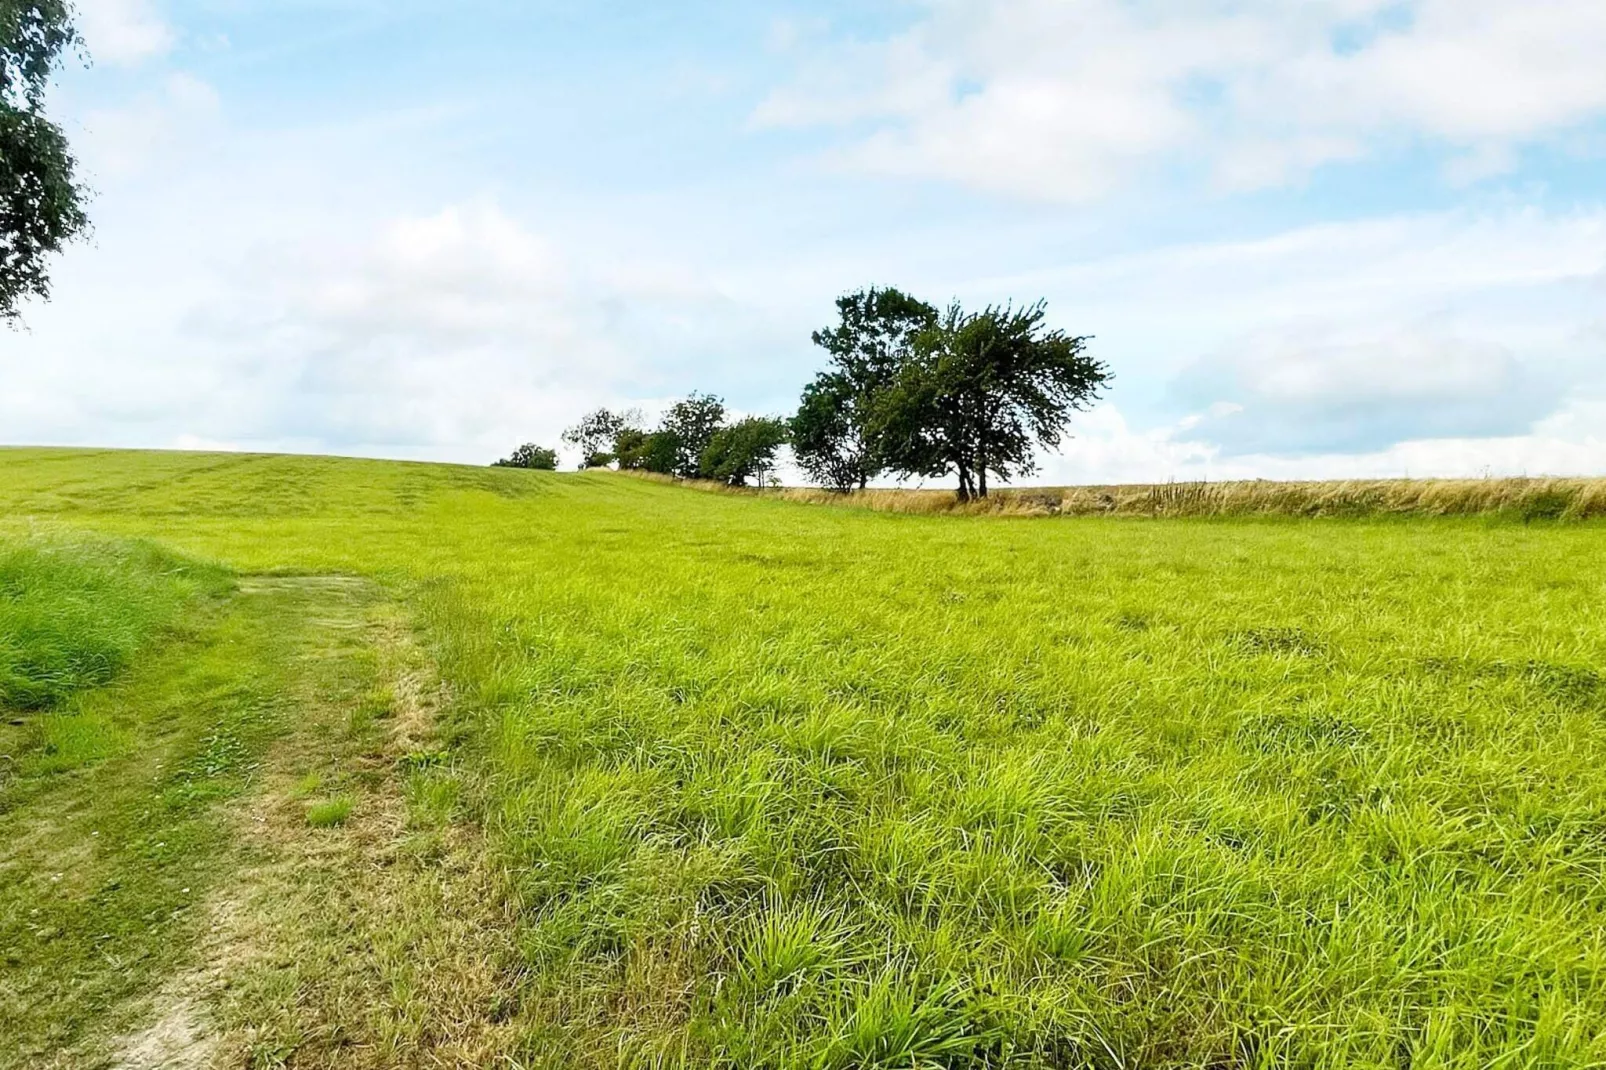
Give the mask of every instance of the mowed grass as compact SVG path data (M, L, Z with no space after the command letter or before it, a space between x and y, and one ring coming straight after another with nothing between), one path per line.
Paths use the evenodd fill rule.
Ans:
M885 515L687 491L603 474L555 475L319 459L22 451L0 454L0 511L48 526L142 536L239 569L364 573L405 593L454 690L449 757L465 778L453 804L476 812L512 882L524 972L497 1013L520 1024L511 1060L546 1066L1572 1067L1606 1062L1606 528L1596 522L1015 519Z

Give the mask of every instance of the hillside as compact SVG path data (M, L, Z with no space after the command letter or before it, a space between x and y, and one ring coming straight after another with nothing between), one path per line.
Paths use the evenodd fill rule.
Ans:
M93 562L131 561L128 591L166 590L147 576L153 560L206 579L162 602L113 673L42 709L7 708L0 836L0 1010L26 1026L0 1067L70 1050L87 1066L166 1049L266 1066L523 1065L1180 1067L1590 1065L1606 1059L1606 615L1606 526L1490 518L1130 520L1066 515L1045 523L820 508L770 497L706 494L607 473L559 474L315 458L96 451L0 450L0 551L92 546ZM125 890L152 865L155 837L121 812L162 812L189 831L169 884ZM106 725L107 746L59 769L40 759L66 716ZM104 902L124 903L125 929L88 931ZM114 983L105 951L145 965Z

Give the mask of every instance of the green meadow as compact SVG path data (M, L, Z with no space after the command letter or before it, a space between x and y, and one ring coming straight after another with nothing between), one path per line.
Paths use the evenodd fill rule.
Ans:
M1606 525L1503 517L1347 519L921 516L704 492L608 473L562 474L313 458L52 450L0 450L0 946L0 1065L658 1067L1606 1067Z

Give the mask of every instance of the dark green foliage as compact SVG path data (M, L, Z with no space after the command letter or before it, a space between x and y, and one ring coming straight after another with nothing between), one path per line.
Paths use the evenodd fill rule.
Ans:
M861 396L848 376L839 372L822 372L805 387L799 409L792 419L790 430L793 452L799 466L812 481L836 490L862 489L880 471L870 452L862 418Z
M875 395L868 426L877 454L889 469L906 476L958 475L960 499L987 496L989 473L1005 480L1035 471L1035 450L1058 447L1071 412L1087 408L1110 377L1104 365L1085 354L1088 339L1046 328L1044 303L1021 308L991 306L976 314L966 313L956 302L936 324L913 338L911 358L903 365L891 387Z
M605 466L615 460L615 445L620 435L626 431L640 428L644 418L639 410L631 409L616 413L606 408L599 408L583 416L578 423L563 433L561 442L581 452L581 469Z
M60 251L64 244L83 233L89 223L81 205L86 194L75 178L75 163L63 131L43 116L43 91L64 50L79 44L69 6L61 0L0 0L0 319L16 320L21 301L30 296L49 297L47 257Z
M615 455L621 470L645 471L666 475L675 474L680 450L678 440L670 433L663 431L648 432L633 428L622 432L615 442Z
M1526 500L1521 507L1521 513L1525 523L1537 520L1557 520L1564 516L1572 503L1570 495L1553 490L1539 493Z
M532 444L524 444L514 451L510 457L494 462L492 467L521 468L548 471L554 471L557 467L557 455L555 451Z
M718 431L724 426L725 408L721 399L712 395L694 393L669 408L656 431L643 431L632 418L616 435L613 442L615 458L622 470L644 471L687 478L714 478L703 469L703 458ZM639 413L630 413L630 417L639 417Z
M737 486L744 486L749 479L761 479L773 467L776 451L787 442L787 424L778 418L749 417L716 432L702 456L700 466L705 477Z
M936 308L894 288L870 288L838 299L839 326L815 332L811 339L830 354L832 365L859 384L872 387L892 381L907 361L910 345L916 336L936 325L939 317Z
M892 385L909 361L913 339L937 323L937 309L898 290L870 288L838 299L839 325L815 332L812 340L831 355L831 368L819 374L805 389L802 402L791 426L793 451L800 467L815 481L838 490L862 488L884 468L868 430L871 408L878 395Z
M717 396L694 393L672 406L662 419L659 434L669 436L673 443L675 454L673 473L684 478L699 478L708 475L702 470L701 461L715 434L723 425L726 413L723 401Z

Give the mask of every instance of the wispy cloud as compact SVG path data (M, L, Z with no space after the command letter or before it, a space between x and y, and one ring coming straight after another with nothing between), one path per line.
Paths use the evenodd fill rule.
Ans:
M1260 188L1299 180L1318 167L1420 142L1439 147L1453 176L1464 181L1507 169L1516 150L1606 116L1606 7L1593 0L1329 0L1191 4L1131 3L1118 0L929 0L919 21L891 38L794 45L796 76L757 107L755 122L772 126L845 126L852 132L833 157L842 163L883 174L934 177L986 189L1057 200L1085 200L1169 167L1201 167L1224 189Z
M87 47L95 61L113 66L133 66L167 54L176 44L177 34L147 0L78 0L81 27Z

